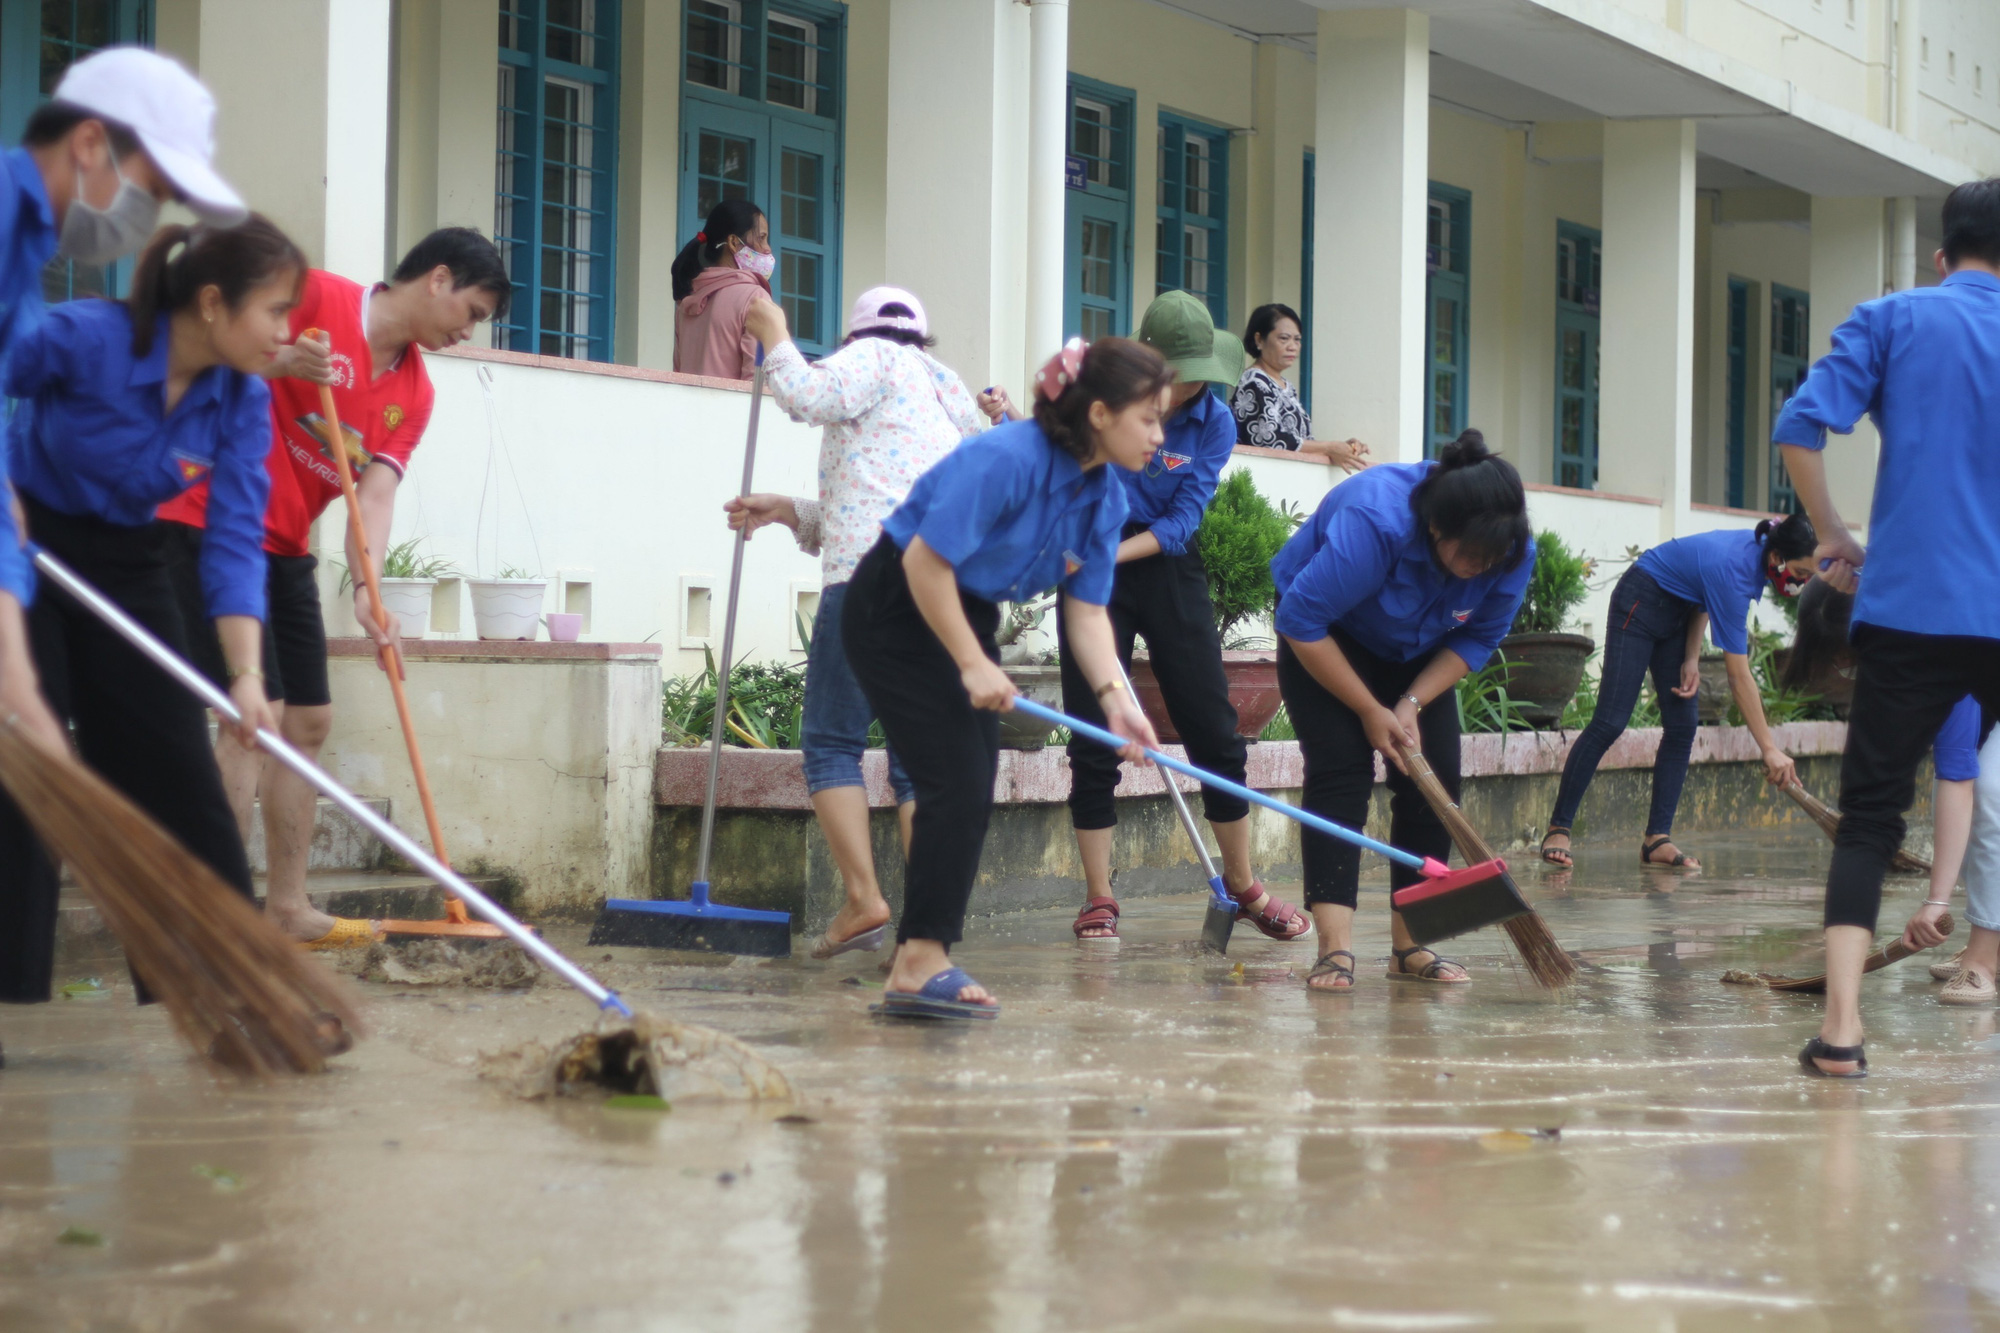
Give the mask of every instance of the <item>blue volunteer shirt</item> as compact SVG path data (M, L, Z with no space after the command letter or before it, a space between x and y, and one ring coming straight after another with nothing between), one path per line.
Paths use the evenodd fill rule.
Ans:
M1752 532L1719 529L1669 541L1647 550L1637 561L1637 568L1649 574L1666 593L1704 608L1709 617L1709 635L1723 653L1747 655L1749 648L1747 630L1750 607L1760 599L1766 583L1764 549Z
M27 150L18 148L4 154L4 167L0 167L0 365L22 333L38 324L44 309L41 291L41 271L56 253L57 233L54 216L39 170ZM0 444L0 590L26 602L32 587L32 568L23 551L7 497L7 450Z
M1868 556L1852 620L1920 634L2000 638L2000 401L2000 279L1968 270L1949 275L1940 286L1902 291L1860 305L1832 334L1832 346L1779 414L1771 435L1776 443L1822 449L1826 430L1847 433L1864 413L1871 415L1882 439L1869 526ZM1938 576L1940 558L1950 566L1948 576Z
M22 493L59 512L132 528L151 524L156 506L204 480L211 482L207 535L201 553L201 575L209 615L265 615L266 560L261 545L270 483L265 461L271 446L270 394L262 379L223 367L210 367L195 377L170 415L163 410L170 332L164 315L148 356L134 359L128 310L120 303L85 298L56 307L14 346L5 372L4 393L22 400L8 428L14 484Z
M1935 778L1942 781L1971 781L1979 777L1978 753L1980 748L1982 719L1980 706L1975 696L1967 696L1955 706L1938 734L1933 746Z
M920 477L903 503L884 521L883 529L902 550L917 536L953 567L959 588L991 601L1021 601L1057 585L1080 601L1102 606L1109 601L1120 533L1127 516L1125 489L1109 474L1121 470L1110 464L1085 472L1076 460L1054 445L1032 419L1006 423L984 433L977 448L956 449Z
M1480 670L1512 625L1533 568L1534 547L1514 570L1497 568L1468 581L1454 577L1437 565L1411 506L1411 494L1434 464L1379 464L1336 486L1270 563L1280 600L1275 628L1296 642L1318 642L1337 626L1374 654L1388 660L1410 662L1441 647L1451 650L1473 670Z
M1116 469L1123 482L1129 509L1127 522L1146 525L1167 555L1185 554L1215 493L1221 471L1231 456L1237 431L1234 416L1209 387L1205 387L1165 423L1163 445L1146 467L1137 473Z

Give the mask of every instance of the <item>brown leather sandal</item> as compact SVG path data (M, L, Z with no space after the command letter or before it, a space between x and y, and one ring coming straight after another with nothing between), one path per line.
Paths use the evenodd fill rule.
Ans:
M1311 918L1292 905L1270 895L1260 881L1253 881L1247 890L1239 894L1232 890L1231 895L1238 904L1238 920L1249 922L1267 937L1284 942L1296 941L1312 930ZM1266 898L1264 909L1253 913L1248 906L1260 897Z
M1117 923L1120 912L1116 900L1108 897L1097 897L1088 899L1072 924L1073 934L1080 940L1115 940L1119 938ZM1086 935L1086 931L1105 932Z

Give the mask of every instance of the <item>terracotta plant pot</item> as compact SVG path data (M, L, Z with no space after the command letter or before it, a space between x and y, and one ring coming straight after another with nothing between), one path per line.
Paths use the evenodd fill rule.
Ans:
M1222 653L1225 675L1229 685L1229 698L1238 715L1237 733L1255 741L1283 705L1277 682L1276 650L1227 650ZM1134 656L1131 675L1136 696L1163 743L1178 743L1180 738L1169 717L1149 658Z
M1579 687L1588 657L1595 651L1595 641L1586 636L1566 633L1524 633L1509 635L1501 641L1499 650L1507 662L1507 691L1511 700L1520 707L1521 715L1530 726L1540 728L1555 726Z
M1060 709L1062 705L1060 667L1056 665L1009 665L1004 670L1021 694L1044 706ZM1045 748L1051 729L1047 723L1018 712L1000 713L1000 747L1004 749L1035 750Z

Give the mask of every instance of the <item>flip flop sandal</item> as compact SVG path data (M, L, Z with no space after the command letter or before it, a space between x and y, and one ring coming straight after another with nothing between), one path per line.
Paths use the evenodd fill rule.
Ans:
M1658 862L1652 859L1652 854L1662 846L1671 845L1673 841L1670 836L1662 836L1649 843L1642 842L1641 862L1643 866L1661 869L1681 868L1688 864L1689 858L1686 854L1677 852L1670 862Z
M1088 898L1073 923L1073 933L1078 940L1088 942L1115 942L1119 940L1117 925L1120 910L1116 900L1109 897ZM1090 930L1105 931L1109 933L1085 935Z
M1470 984L1470 976L1449 977L1441 974L1445 967L1463 967L1462 963L1438 954L1426 946L1421 945L1402 950L1392 949L1395 965L1386 974L1390 979L1452 985ZM1414 971L1408 970L1407 959L1415 953L1432 953L1432 962Z
M1938 1003L1956 1006L1992 1006L2000 992L1993 981L1970 969L1962 969L1938 993Z
M1551 848L1548 839L1559 834L1566 837L1571 837L1571 829L1551 826L1543 839L1540 850L1541 860L1564 869L1574 868L1574 860L1571 846L1567 845L1557 848Z
M1319 957L1308 974L1307 985L1308 992L1335 994L1351 993L1355 986L1355 955L1346 949L1335 949L1327 952ZM1316 987L1311 985L1312 979L1329 975L1339 978L1345 978L1348 984L1344 987ZM1336 961L1339 957L1347 960L1344 964Z
M1799 1062L1803 1071L1813 1076L1834 1079L1858 1079L1867 1077L1867 1062L1862 1044L1846 1047L1831 1046L1816 1035L1800 1051ZM1815 1058L1844 1062L1851 1061L1857 1064L1856 1070L1848 1073L1832 1073L1820 1068L1815 1062Z
M852 951L877 952L886 940L887 922L843 941L835 941L829 933L824 933L811 952L810 957L817 960L825 960Z
M1962 948L1949 958L1929 965L1929 973L1933 980L1949 982L1956 978L1962 968L1962 961L1965 950Z
M366 947L383 937L380 921L335 917L333 926L322 936L312 940L300 942L300 946L310 951L328 951Z
M1267 937L1284 942L1297 941L1312 930L1312 919L1290 904L1271 896L1260 881L1254 881L1241 895L1230 891L1238 906L1238 920L1249 922ZM1266 897L1265 907L1259 912L1251 912L1247 905L1260 897Z
M870 1007L870 1012L885 1017L960 1020L996 1018L1000 1005L961 1001L957 997L962 988L979 984L960 968L951 967L933 977L918 991L885 991L882 1002Z

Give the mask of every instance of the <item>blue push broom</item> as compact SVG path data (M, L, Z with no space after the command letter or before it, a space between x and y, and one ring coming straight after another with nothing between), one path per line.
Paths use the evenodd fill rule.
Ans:
M790 913L735 907L710 901L710 863L716 816L718 779L729 701L728 692L745 549L750 530L747 524L738 530L734 548L717 680L696 875L688 901L608 899L595 922L587 943L592 946L631 946L785 958L791 953ZM764 351L758 347L751 391L749 424L740 494L751 493L760 411L765 386Z

